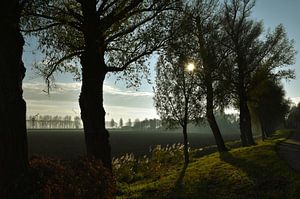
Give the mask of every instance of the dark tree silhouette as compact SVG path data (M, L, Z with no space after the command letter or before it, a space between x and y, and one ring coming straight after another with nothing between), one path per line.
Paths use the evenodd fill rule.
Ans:
M169 127L175 127L179 125L182 127L183 136L184 152L184 162L186 166L189 162L188 141L188 136L187 127L188 123L198 120L201 115L202 109L201 104L199 101L199 88L196 83L197 79L192 71L187 71L186 67L188 63L188 59L181 54L175 51L177 50L181 51L183 49L175 48L171 48L165 55L161 55L158 62L157 67L157 71L155 93L155 106L157 110L158 114L161 118L163 123Z
M0 190L11 183L18 177L27 170L28 164L27 140L26 127L26 104L22 96L22 81L25 75L25 69L22 60L22 54L24 41L19 29L20 12L21 6L19 0L5 0L0 2L0 14L1 12L0 25L1 29L0 34L0 101L0 152ZM9 198L9 196L0 195L1 198Z
M110 123L110 127L113 128L114 128L116 123L115 123L114 119L111 119Z
M120 118L119 123L119 127L122 128L123 126L123 120L124 119Z
M190 25L183 29L184 33L181 37L185 36L193 38L190 50L195 52L201 63L202 68L199 71L198 76L201 81L199 86L201 86L206 97L206 118L214 135L216 143L220 152L227 151L218 125L215 118L214 111L218 106L222 108L229 102L229 97L228 84L224 76L227 64L226 63L226 57L229 51L221 45L222 41L222 33L219 26L220 22L220 15L219 17L220 7L217 0L196 0L191 2L191 7L186 10L187 14L183 23ZM183 48L186 44L182 44Z
M283 66L292 64L294 60L295 51L293 47L293 43L287 39L286 34L282 25L277 26L274 32L269 32L264 40L260 38L263 31L263 27L262 22L257 22L251 19L250 20L251 10L254 5L255 1L249 0L227 0L224 5L224 10L222 20L222 26L227 35L227 40L222 44L233 52L232 56L233 60L231 78L233 77L233 90L235 95L235 99L240 112L240 124L241 138L243 145L251 145L255 144L252 133L251 117L248 106L249 96L248 92L252 76L259 67L267 67L270 71ZM280 75L287 73L291 71L277 71L276 73Z
M62 2L58 0L35 0L28 6L24 15L25 26L26 32L38 37L40 42L40 47L45 54L46 67L40 66L37 67L46 80L48 84L56 71L74 72L76 76L80 76L78 70L72 61L80 61L81 65L81 76L82 86L79 101L84 129L85 135L87 154L101 160L106 167L111 168L111 150L109 140L109 134L105 127L105 111L103 105L103 84L105 77L108 72L124 72L120 77L129 81L129 85L139 85L140 78L148 74L148 69L144 62L145 58L164 45L165 40L168 39L167 31L170 15L173 10L176 0L159 1L153 0L148 1L138 0L110 0L94 1L74 0Z
M298 103L298 105L292 107L288 114L288 116L286 122L286 127L294 129L300 129L300 103Z
M285 92L280 82L280 76L271 73L265 68L259 68L254 75L251 82L251 86L249 88L249 103L248 103L251 114L251 118L253 118L253 120L261 130L263 140L268 137L278 128L284 126L285 119L287 115L290 108L290 101L285 98Z

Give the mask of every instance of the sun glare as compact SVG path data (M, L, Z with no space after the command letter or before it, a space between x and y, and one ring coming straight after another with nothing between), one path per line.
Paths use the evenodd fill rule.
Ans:
M193 63L189 63L187 66L187 70L191 72L195 69L195 65Z

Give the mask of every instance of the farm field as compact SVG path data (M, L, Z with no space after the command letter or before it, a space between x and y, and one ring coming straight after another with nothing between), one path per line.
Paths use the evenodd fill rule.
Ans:
M29 155L45 155L67 159L74 158L85 154L85 147L83 130L71 129L29 129L28 132ZM110 130L110 138L112 149L112 156L115 157L127 153L133 153L136 155L148 154L150 148L152 148L157 145L164 145L182 142L182 133L160 132L154 132L142 131L142 132L126 130ZM190 133L189 137L190 147L201 147L214 144L214 136L210 133L202 133ZM236 134L224 134L224 138L226 141L238 139L240 135Z

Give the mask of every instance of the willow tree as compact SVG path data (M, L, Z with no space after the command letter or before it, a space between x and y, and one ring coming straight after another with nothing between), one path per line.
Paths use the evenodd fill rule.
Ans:
M290 101L285 98L285 92L283 87L280 82L283 74L274 74L265 67L262 67L258 70L257 70L252 79L251 84L249 88L249 101L248 105L250 110L251 116L256 126L260 128L262 136L262 141L278 128L283 126L287 115L290 108ZM293 73L289 72L284 74L284 78L293 78Z
M194 52L201 63L201 70L198 70L197 75L199 79L199 86L203 88L206 99L206 118L215 138L216 143L219 151L227 151L222 135L214 115L214 111L218 108L222 109L229 103L230 95L228 88L228 81L224 75L227 69L227 57L230 51L222 45L223 34L220 28L220 15L219 17L220 7L217 0L196 0L190 2L190 6L186 10L186 19L182 22L189 25L184 29L185 33L184 36L193 38L190 50ZM185 43L181 46L184 47Z
M288 114L286 121L286 126L287 128L298 129L296 130L300 129L300 103L298 103L298 104L291 107L291 109Z
M28 164L27 144L26 121L26 104L22 96L22 81L25 75L25 69L22 60L22 56L24 41L19 28L21 2L17 0L6 0L0 2L0 14L1 12L0 25L1 29L0 34L0 85L0 152L0 198L9 198L14 197L9 192L8 195L3 195L2 189L6 186L11 184L18 177L27 170Z
M79 100L86 141L87 155L102 160L106 167L111 168L111 152L109 141L109 134L105 127L105 111L103 105L103 82L107 73L112 72L122 72L119 77L128 81L128 86L139 85L141 77L149 75L148 69L144 61L149 55L160 48L168 38L167 29L175 6L176 0L159 1L153 0L99 0L95 1L73 0L66 1L56 0L33 0L24 13L24 30L31 35L36 36L39 41L39 46L45 56L44 61L45 65L38 65L37 67L40 72L45 78L48 85L54 77L55 72L73 72L77 78L81 77L82 85ZM81 72L76 66L76 62L80 62L81 66Z
M181 52L176 52L176 50L182 51L177 47L171 49L165 54L160 56L156 69L155 90L155 94L154 98L156 110L162 121L162 123L170 128L180 126L182 127L184 150L184 165L187 166L189 162L188 141L188 123L197 121L201 117L202 109L199 97L201 90L197 85L197 79L194 73L192 63L188 63L192 60L187 55ZM190 70L187 69L189 64Z
M233 52L232 56L233 60L231 79L233 77L232 87L234 88L233 91L240 113L240 125L241 137L243 145L251 145L255 144L252 133L251 117L248 106L249 96L249 87L251 83L251 79L256 70L260 67L266 67L270 70L272 70L279 74L287 72L280 69L280 68L293 63L295 53L292 41L288 40L282 24L276 27L274 32L268 32L265 38L262 37L263 29L262 22L257 22L251 19L250 20L251 10L254 5L255 1L249 0L229 0L224 3L222 22L222 27L227 36L227 40L222 44Z

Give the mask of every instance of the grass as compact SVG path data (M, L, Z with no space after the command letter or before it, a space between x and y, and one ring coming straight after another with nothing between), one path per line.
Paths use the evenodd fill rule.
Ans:
M239 148L233 149L228 152L220 154L214 153L200 158L194 157L187 168L181 182L180 175L182 168L182 162L172 163L167 171L164 169L155 171L160 173L146 179L142 179L132 182L118 182L118 198L195 198L199 199L203 198L207 199L212 198L229 199L240 198L300 198L300 174L293 170L282 160L278 156L275 145L289 136L290 131L278 131L272 138L264 142L258 142L257 146Z

